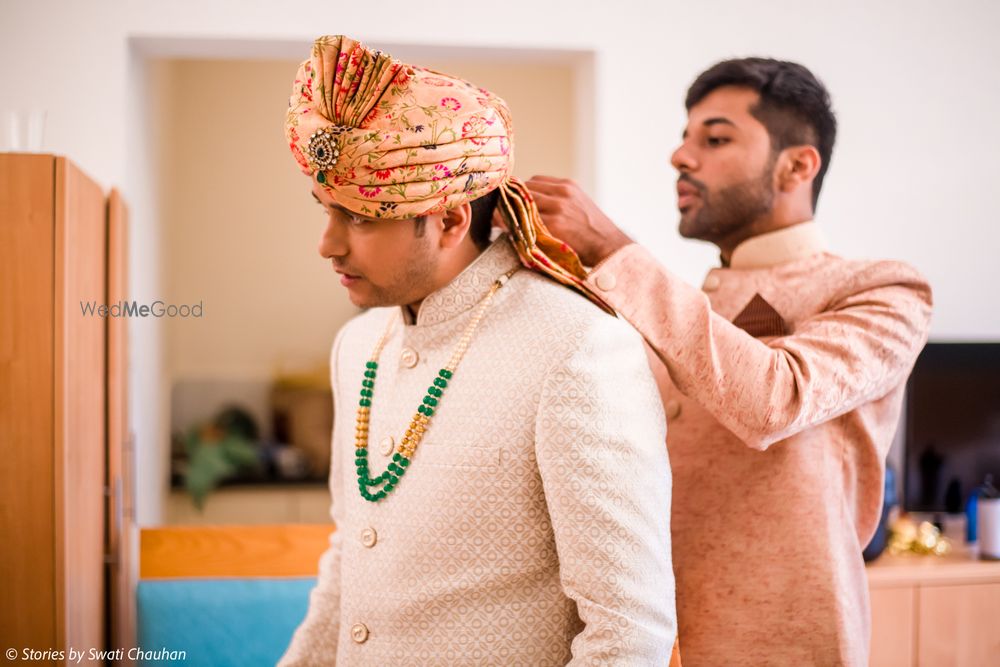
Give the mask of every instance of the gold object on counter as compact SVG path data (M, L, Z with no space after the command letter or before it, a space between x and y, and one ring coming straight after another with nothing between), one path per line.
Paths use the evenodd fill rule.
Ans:
M943 556L951 551L951 544L949 540L941 535L940 530L930 522L924 521L918 524L908 516L902 515L894 521L890 529L891 535L888 547L889 554L896 555L904 553L914 553L924 555L932 555Z

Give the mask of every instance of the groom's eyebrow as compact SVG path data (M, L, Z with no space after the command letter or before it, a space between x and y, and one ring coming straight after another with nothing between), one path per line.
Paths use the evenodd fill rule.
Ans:
M317 203L324 207L334 209L347 214L352 214L347 209L335 203L325 203L317 196L315 192L311 192L312 196Z
M311 192L312 196L316 202L325 208L331 209L339 212L351 217L374 222L381 219L355 213L344 207L336 203L325 203L317 196L315 192Z

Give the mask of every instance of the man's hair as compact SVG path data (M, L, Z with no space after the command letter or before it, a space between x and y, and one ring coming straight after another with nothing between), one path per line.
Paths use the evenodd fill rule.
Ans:
M500 188L496 188L488 193L470 202L471 210L470 236L477 247L481 250L489 246L492 229L492 219L499 197Z
M837 122L831 107L830 95L822 83L805 67L797 63L756 57L728 60L718 63L699 75L688 90L685 104L688 111L716 89L725 86L735 86L752 89L760 94L760 101L749 110L766 128L775 154L790 146L809 144L815 147L821 158L821 165L812 185L812 205L815 210L824 177L829 166L836 137Z
M489 246L492 229L492 218L499 196L499 187L470 202L471 214L470 229L469 234L476 246L481 250ZM416 236L422 236L425 230L426 216L420 216L416 219L415 232Z

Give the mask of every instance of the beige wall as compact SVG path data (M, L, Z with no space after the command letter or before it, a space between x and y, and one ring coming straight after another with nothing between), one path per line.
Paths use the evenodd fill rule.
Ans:
M309 182L297 171L284 143L281 123L295 69L292 63L260 62L179 61L168 64L168 105L162 211L166 297L176 303L204 302L203 319L167 319L168 367L172 380L225 379L265 380L280 369L294 370L325 363L336 329L355 312L328 266L315 252L322 219L309 194Z

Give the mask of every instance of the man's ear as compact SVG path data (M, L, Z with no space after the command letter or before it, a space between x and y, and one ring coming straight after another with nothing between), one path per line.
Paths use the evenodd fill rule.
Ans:
M817 175L821 165L821 158L816 147L809 145L802 145L786 148L779 159L778 172L778 185L782 192L792 192L803 184L810 185Z
M457 247L468 235L470 230L472 214L470 204L466 202L443 213L441 218L442 230L440 241L441 246L447 248Z

